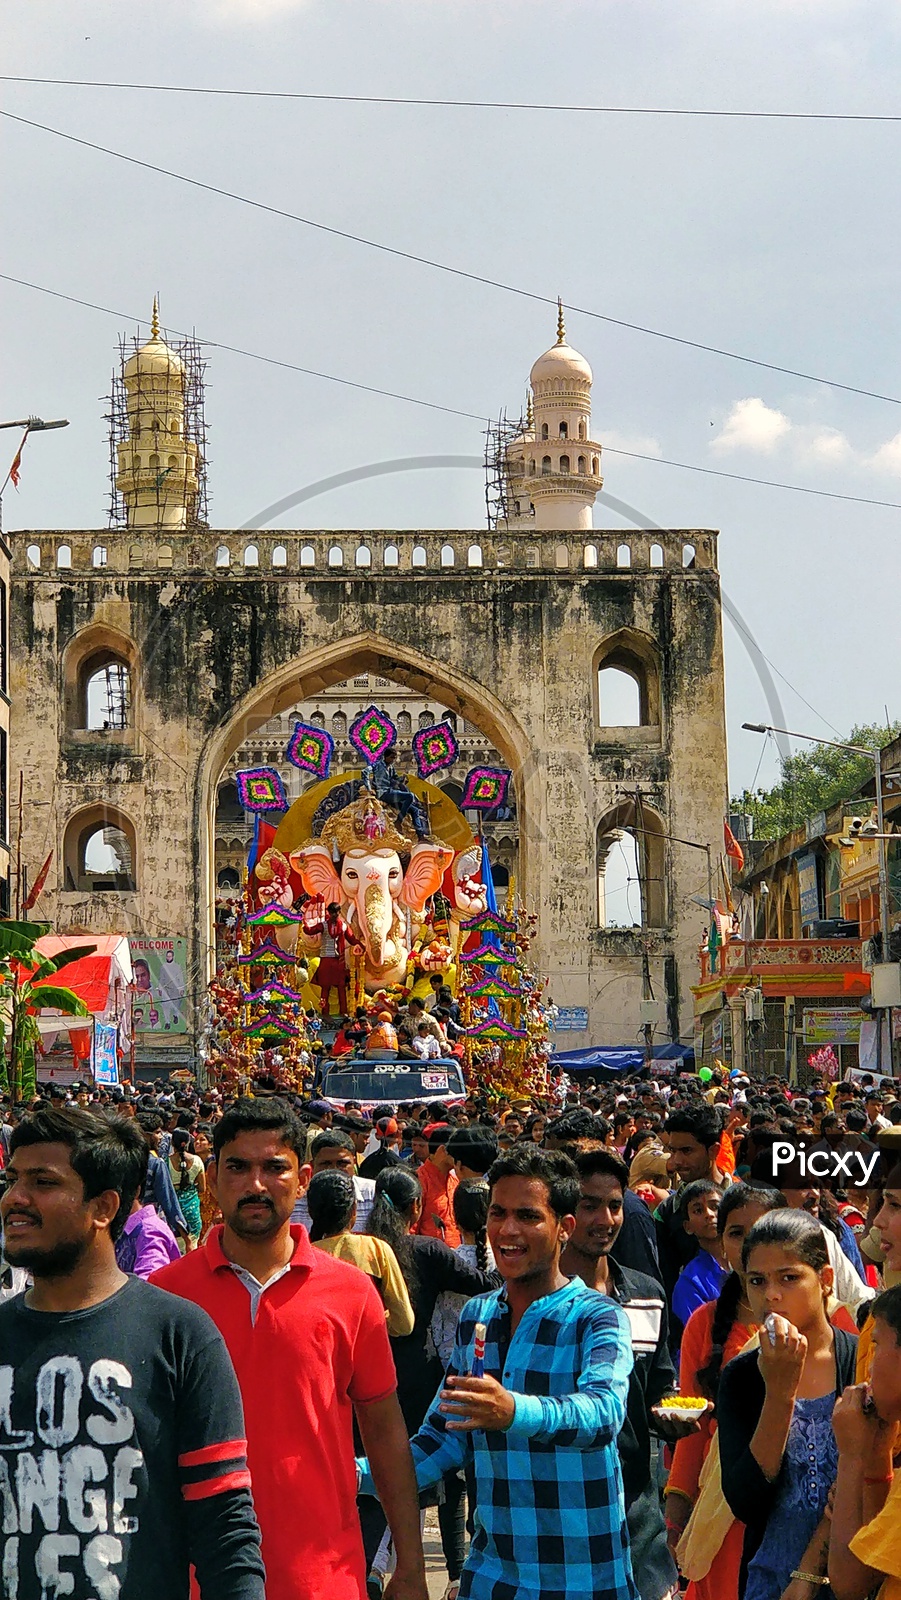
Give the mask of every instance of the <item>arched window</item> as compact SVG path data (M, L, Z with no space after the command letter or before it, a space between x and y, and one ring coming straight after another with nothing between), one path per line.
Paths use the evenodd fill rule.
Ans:
M541 425L541 439L544 441L549 439L549 427L546 422Z
M440 785L443 793L459 808L463 795L463 787L458 783L449 780Z
M570 459L568 455L561 455L559 465L559 470L561 474L570 472Z
M329 548L328 557L328 566L331 568L339 568L343 566L344 562L344 553L341 547L334 545Z
M99 569L107 566L108 554L106 546L98 545L93 548L92 555L92 565L94 569Z
M172 567L173 561L173 550L171 545L167 544L163 544L158 547L157 554L157 567L163 569L168 569Z
M482 550L480 545L473 545L468 548L467 563L469 568L481 568L483 564Z
M448 544L444 544L441 549L441 566L443 569L452 568L455 564L455 553L453 547Z
M168 458L168 468L170 472L176 470L178 466L178 459L176 455L172 454Z
M415 568L424 568L427 564L427 553L425 548L419 545L413 547L412 556L412 566Z
M218 789L215 819L217 829L236 824L243 824L245 820L245 814L239 798L236 785L233 781L222 783Z
M399 736L404 737L410 737L412 730L412 721L411 714L405 710L401 710L397 715L395 720Z
M586 457L583 455L579 455L577 463L577 469L579 474L586 474Z
M559 425L559 437L562 439L568 439L568 426L566 421L561 421Z
M223 891L236 890L240 887L240 877L238 871L234 868L228 867L221 870L217 876L217 888Z
M590 544L584 547L583 558L583 564L586 569L596 569L598 565L598 553L597 549L594 545Z
M274 568L285 568L287 565L287 549L282 545L277 545L273 547L271 555L271 566Z
M315 549L308 545L302 547L300 557L300 562L301 568L313 568L315 565Z
M371 550L366 545L362 545L357 548L355 555L355 565L359 568L367 568L371 566Z
M385 547L383 555L383 564L385 568L397 568L399 565L399 552L397 546L390 544Z
M456 713L445 709L440 720L445 721L456 733L458 728L458 719Z
M599 475L599 458L595 456L592 459L592 475Z
M666 925L665 871L663 827L659 817L644 805L638 806L634 800L626 800L606 814L598 825L596 837L598 900L598 927L611 929L640 927L661 928Z
M559 570L566 570L569 566L569 551L567 545L560 543L555 548L555 567Z
M541 466L541 471L543 475L551 473L551 456L543 456Z
M227 569L230 565L230 553L229 548L225 545L219 545L216 550L215 565L217 569Z
M430 710L426 709L418 714L418 728L421 730L432 726L435 720Z
M536 475L536 463L533 457L532 459L529 460L529 475Z
M158 473L160 468L160 456L156 453L152 453L149 457L149 461L148 463L150 471Z
M311 724L321 728L325 728L325 717L322 711L317 708L312 714L310 718Z
M580 421L578 425L578 434L579 440L585 440L587 437L585 421Z
M659 657L654 643L649 637L631 629L623 629L605 641L595 654L594 660L596 704L596 724L602 728L659 727L661 717Z
M180 433L180 422L176 419L172 419L170 426L170 434L178 436Z
M250 544L245 547L243 554L243 563L245 568L257 568L259 565L259 552L258 547L254 544Z
M696 551L694 546L690 544L683 545L682 558L682 564L684 569L694 569L696 565Z
M340 740L346 738L347 728L347 716L343 711L339 710L333 714L331 731L336 740Z
M492 863L492 877L494 882L495 890L504 889L508 888L510 879L509 869L502 863Z
M664 552L661 545L655 543L650 546L649 559L651 568L663 568L664 564Z
M33 544L27 548L27 560L30 566L40 569L41 564L41 549L39 545Z
M83 663L80 675L82 685L83 727L93 731L121 730L128 727L130 718L130 671L127 663L108 651L90 658Z
M618 546L617 551L617 568L627 568L631 567L631 547L627 544L623 543Z
M58 569L69 569L72 565L72 557L71 548L68 544L63 544L58 547L57 551L56 564Z
M99 805L71 819L66 829L64 841L65 886L68 890L92 893L126 892L135 890L137 881L135 830L130 820L119 810Z

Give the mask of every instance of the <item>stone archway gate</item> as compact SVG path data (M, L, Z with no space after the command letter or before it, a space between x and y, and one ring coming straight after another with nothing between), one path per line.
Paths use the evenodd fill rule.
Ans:
M55 860L39 910L59 928L188 937L194 1001L202 1000L211 954L213 893L212 841L216 786L227 758L248 734L280 710L363 669L397 680L455 710L485 731L513 769L521 822L521 896L541 917L537 960L556 1004L586 1011L587 1022L560 1045L631 1042L637 1033L644 958L662 1006L657 1037L678 1036L696 972L695 952L703 916L687 902L704 877L695 851L667 849L664 922L654 929L598 929L594 842L598 820L637 786L667 833L721 848L726 782L721 620L715 534L703 531L486 534L482 532L251 533L198 530L162 536L131 531L14 534L11 595L12 679L11 772L24 771L23 858L33 874L52 847ZM656 653L660 686L659 721L651 728L600 728L592 676L599 645L624 629ZM134 889L97 892L65 871L65 842L73 820L99 802L131 823L135 836ZM130 642L133 713L125 730L87 730L70 691L82 657L114 634Z

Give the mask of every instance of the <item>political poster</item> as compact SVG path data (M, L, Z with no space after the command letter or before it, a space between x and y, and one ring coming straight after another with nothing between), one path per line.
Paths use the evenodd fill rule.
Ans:
M118 1031L116 1023L110 1025L95 1021L91 1053L91 1068L95 1084L117 1084L119 1080L117 1048L117 1037Z
M183 1034L188 1030L186 992L187 988L186 969L187 958L186 939L173 937L129 937L134 984L133 1009L133 1028L136 1033Z

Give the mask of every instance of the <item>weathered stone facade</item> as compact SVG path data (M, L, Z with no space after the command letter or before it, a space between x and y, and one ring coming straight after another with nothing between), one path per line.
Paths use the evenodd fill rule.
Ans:
M214 819L218 783L237 746L270 717L363 671L396 681L478 726L513 770L519 823L519 884L523 900L541 916L537 961L557 1005L588 1009L588 1029L560 1043L631 1043L639 1029L644 948L655 995L667 1001L655 1037L691 1037L691 984L704 914L688 902L704 880L704 859L666 834L720 848L726 777L722 645L715 534L706 531L541 533L223 533L129 532L17 533L12 538L13 766L25 769L25 795L46 803L25 808L24 857L33 872L52 845L56 855L40 910L64 932L82 928L190 938L194 1000L203 996L212 948ZM598 929L598 832L638 824L648 845L643 929ZM127 727L87 730L84 674L95 661L125 662L131 683ZM641 727L600 727L596 672L606 658L643 680ZM98 893L79 849L96 821L121 831L132 853L131 880L103 881ZM642 791L638 813L625 792Z

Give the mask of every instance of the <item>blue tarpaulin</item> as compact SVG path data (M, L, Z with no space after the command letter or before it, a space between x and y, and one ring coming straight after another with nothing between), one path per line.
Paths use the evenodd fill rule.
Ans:
M609 1076L618 1076L626 1073L639 1071L645 1064L646 1055L642 1047L613 1047L594 1046L570 1051L557 1051L551 1057L549 1063L550 1067L561 1066L568 1073L603 1073ZM654 1061L668 1061L680 1064L689 1070L694 1068L694 1047L670 1043L653 1047L652 1056Z

